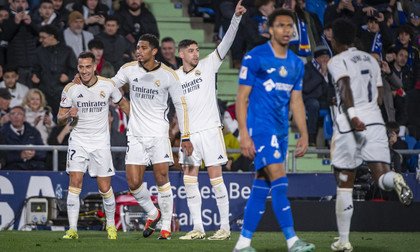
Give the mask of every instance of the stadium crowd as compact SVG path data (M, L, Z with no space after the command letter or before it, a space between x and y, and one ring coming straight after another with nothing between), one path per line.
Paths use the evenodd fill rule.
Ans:
M69 0L2 0L0 4L0 79L0 144L25 145L66 145L72 126L68 124L64 126L55 125L62 90L73 78L77 71L77 57L81 52L90 51L95 55L98 75L111 78L123 64L137 59L134 50L140 36L147 33L160 35L155 17L142 0ZM376 58L381 69L383 84L380 106L384 120L390 128L390 141L393 149L420 149L420 1L412 0L304 0L246 0L242 3L248 10L241 21L231 50L233 67L238 68L245 53L269 40L267 17L278 7L292 10L296 19L295 32L289 47L305 64L305 74L303 80L303 97L307 113L307 122L310 146L319 147L325 117L329 116L329 106L334 104L334 89L331 77L327 69L328 60L335 54L331 47L332 31L332 22L341 17L347 17L358 27L357 36L358 48L369 53ZM2 151L0 157L0 168L12 170L51 170L51 154L40 151L26 150L22 151ZM206 1L214 12L214 42L219 42L227 30L236 5L236 0ZM239 149L238 130L234 105L228 107L224 101L218 101L225 127L223 133L227 148ZM128 119L117 105L111 104L110 122L111 142L113 146L126 146L125 133ZM176 44L172 38L163 38L157 59L175 70L182 66L182 60L176 56ZM231 154L224 170L254 170L250 166L252 161L238 154ZM179 147L179 126L172 108L168 116L171 122L170 132L171 142L174 147ZM414 172L417 161L408 155L399 158L401 172ZM124 153L112 153L116 170L124 170ZM65 170L66 152L60 154L59 170ZM189 1L190 11L200 6L200 1ZM127 90L123 90L124 96L128 99ZM180 165L176 161L174 170Z

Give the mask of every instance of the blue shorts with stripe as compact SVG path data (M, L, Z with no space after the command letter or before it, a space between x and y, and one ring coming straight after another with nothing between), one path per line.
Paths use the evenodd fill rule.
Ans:
M256 155L254 161L254 166L256 171L270 164L283 163L285 159L287 151L288 145L288 138L286 137L280 138L275 135L260 135L256 136L252 136L256 150Z

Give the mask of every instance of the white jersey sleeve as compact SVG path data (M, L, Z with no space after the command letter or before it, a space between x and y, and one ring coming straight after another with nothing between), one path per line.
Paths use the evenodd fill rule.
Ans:
M136 65L139 63L135 61L124 64L124 65L119 69L117 73L112 79L112 80L116 85L119 88L123 86L127 83L129 83L129 81L127 71L127 67L130 66Z
M328 63L328 70L330 73L333 79L333 83L337 83L337 81L344 77L350 77L349 69L348 69L344 59L336 57L332 57Z
M189 138L190 133L189 132L189 123L188 110L186 98L183 94L183 90L180 83L178 75L171 69L167 69L167 70L171 70L172 76L169 81L169 93L171 97L176 110L179 125L182 139L186 139Z
M228 52L236 36L242 16L238 17L234 14L231 20L230 26L229 27L220 44L218 45L216 50L221 59L225 59L224 58Z
M70 83L66 85L62 92L62 94L60 103L60 107L65 108L70 108L72 107L72 103L73 101L72 97L69 93L72 86L77 85L73 83Z
M113 103L119 103L123 97L122 96L122 95L120 91L117 87L115 82L111 80L114 86L114 90L113 88L111 95L111 99Z

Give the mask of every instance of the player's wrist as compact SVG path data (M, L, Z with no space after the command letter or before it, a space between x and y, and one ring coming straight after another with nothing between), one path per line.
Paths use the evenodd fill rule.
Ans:
M354 107L350 107L347 109L347 113L350 119L352 119L356 117L357 117L356 114L356 112Z

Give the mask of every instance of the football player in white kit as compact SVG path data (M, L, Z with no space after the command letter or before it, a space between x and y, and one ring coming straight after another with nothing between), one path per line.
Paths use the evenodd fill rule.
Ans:
M337 184L336 214L339 236L339 240L331 244L331 250L336 251L345 251L349 252L353 250L349 237L351 219L353 212L353 201L352 195L356 168L366 161L379 187L384 190L395 190L403 205L411 205L413 194L401 175L390 170L390 153L386 130L377 102L379 92L382 86L381 72L377 60L367 53L356 49L353 44L356 33L356 29L350 20L344 19L338 19L333 24L333 35L332 46L338 54L331 59L328 65L328 69L333 77L336 88L337 107L334 112L334 134L331 147L332 163Z
M77 120L77 123L70 134L67 158L67 171L70 180L69 184L67 200L67 209L70 228L63 237L65 239L78 239L77 226L80 204L79 197L82 186L84 173L88 170L91 177L97 177L99 192L103 198L103 203L106 216L107 224L108 239L117 239L117 232L114 221L115 209L115 199L111 185L111 176L115 175L110 148L110 139L108 119L109 101L111 98L114 103L118 103L122 110L128 115L130 110L130 104L122 97L121 93L114 82L110 79L95 75L96 66L95 61L95 56L90 52L82 52L78 58L78 69L82 85L78 85L74 83L67 84L62 93L60 106L57 118L60 125L67 124L69 119Z
M194 224L194 229L183 236L179 239L186 240L205 239L205 234L201 214L201 198L197 176L198 178L199 167L203 160L207 168L211 184L213 187L220 216L221 226L219 230L212 236L207 239L212 240L223 240L230 239L229 210L229 202L227 190L223 180L221 166L227 162L227 156L221 126L219 111L217 103L216 90L216 74L231 46L236 35L241 18L246 11L239 0L229 28L223 39L214 52L199 61L199 50L197 42L189 39L183 40L178 44L179 55L183 61L183 67L177 70L176 72L180 78L183 90L183 94L187 97L188 109L190 124L190 139L194 147L194 151L187 161L188 165L184 164L184 153L180 151L180 162L184 168L184 182L186 189L188 207Z
M182 148L186 148L189 156L194 151L189 139L188 118L187 106L177 74L170 68L159 62L155 61L155 56L158 51L159 41L154 35L145 34L140 37L137 47L139 60L124 64L112 80L120 87L128 82L130 89L130 101L131 107L127 133L128 143L126 158L126 175L130 191L144 210L148 213L148 217L143 236L148 237L153 234L157 223L162 217L162 227L159 239L171 239L171 223L173 208L173 197L168 175L169 164L173 163L172 152L169 136L169 123L167 119L168 105L167 107L168 93L171 97L176 109L182 137ZM153 164L153 169L158 191L158 199L160 210L155 207L150 197L149 191L143 184L143 178L146 167L149 163Z

